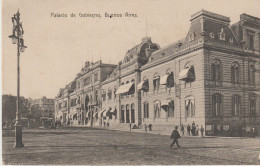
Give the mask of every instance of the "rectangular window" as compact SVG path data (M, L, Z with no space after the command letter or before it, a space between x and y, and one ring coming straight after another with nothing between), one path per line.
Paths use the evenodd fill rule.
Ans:
M254 50L254 36L250 34L248 35L249 39L249 48L250 50Z
M76 106L76 104L77 98L73 99L71 99L71 107Z
M111 100L112 98L112 91L109 91L108 94L108 100Z
M103 93L102 96L103 101L106 101L106 93Z
M88 77L84 79L84 84L85 86L90 84L91 83L91 79L92 78Z
M59 109L63 108L62 107L62 103L59 103Z
M255 116L256 108L256 101L254 99L250 99L250 115L251 117Z
M98 101L98 90L96 90L95 93L95 101Z
M144 103L144 118L149 118L149 103Z
M77 89L80 89L80 82L77 82Z
M236 95L232 97L232 112L234 116L236 116L240 115L240 103L241 105L240 101L240 97Z
M94 82L98 81L98 73L95 73L94 76Z

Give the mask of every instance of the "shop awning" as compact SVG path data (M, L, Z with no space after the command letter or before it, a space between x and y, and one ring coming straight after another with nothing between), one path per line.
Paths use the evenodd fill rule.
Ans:
M107 110L106 109L105 107L103 110L102 108L102 110L98 112L98 117L102 117L102 113Z
M89 110L86 114L86 117L90 117L91 113Z
M129 92L129 91L133 84L133 82L123 85L121 85L118 89L115 94L120 94L124 93Z
M161 106L169 106L169 103L172 101L170 100L166 100L161 102Z
M182 70L181 71L179 74L179 80L182 80L187 78L194 79L195 77L194 72L194 68L193 67L189 67L191 68L187 68Z
M173 87L174 85L174 80L173 73L169 73L171 74L167 74L162 77L161 76L160 83L162 85L167 85L169 87Z
M137 86L137 90L149 90L149 84L148 80L144 80L146 81L141 81Z
M110 111L111 109L111 107L110 107L103 112L103 116L101 117L106 117Z
M113 112L117 109L112 109L111 108L110 113L115 113Z
M98 114L98 112L95 112L93 115L93 117L96 117Z
M167 80L169 75L170 74L164 75L162 78L161 76L160 83L162 85L166 85L167 84Z
M117 113L117 109L115 108L113 109L111 109L110 113L114 115L118 114Z

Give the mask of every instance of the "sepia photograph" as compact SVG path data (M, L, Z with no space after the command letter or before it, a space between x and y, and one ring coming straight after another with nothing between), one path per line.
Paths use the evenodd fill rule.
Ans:
M2 149L1 153L2 165L260 165L260 0L254 0L133 0L2 0L1 72L2 76L1 101Z

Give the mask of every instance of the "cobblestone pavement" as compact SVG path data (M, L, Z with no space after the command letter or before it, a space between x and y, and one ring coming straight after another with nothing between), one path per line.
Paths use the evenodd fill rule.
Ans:
M245 165L254 164L260 164L260 138L220 138L214 137L210 138L188 137L184 137L179 140L181 148L176 148L170 149L170 141L169 136L154 134L131 132L83 128L81 129L71 129L49 130L24 130L23 139L25 147L16 149L12 147L14 142L14 132L3 131L3 145L2 156L3 164L65 164L69 165L74 164L88 165L97 164L129 164L133 165L146 164L150 165L159 164L165 165L170 164L190 164L194 165L201 164L241 164Z

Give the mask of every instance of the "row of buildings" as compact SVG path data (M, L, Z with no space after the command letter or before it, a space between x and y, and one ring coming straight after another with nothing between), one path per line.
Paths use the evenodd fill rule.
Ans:
M112 126L125 126L131 123L132 126L141 127L145 124L152 124L155 129L162 130L172 129L176 125L186 125L194 123L205 128L206 134L219 133L230 133L240 131L249 131L252 127L260 131L260 19L246 14L240 15L240 21L231 25L229 17L202 10L191 16L189 31L184 38L161 49L159 44L152 42L150 37L143 37L141 43L128 50L122 60L117 65L109 64L104 64L101 60L95 63L86 62L84 66L73 81L60 90L55 100L55 117L62 120L63 124L78 125L101 126L108 123Z

